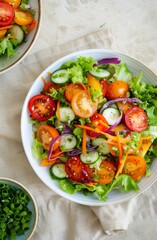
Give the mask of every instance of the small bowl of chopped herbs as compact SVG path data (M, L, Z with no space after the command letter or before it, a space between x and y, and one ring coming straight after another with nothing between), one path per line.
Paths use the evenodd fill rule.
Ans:
M5 240L9 239L14 240L29 240L32 236L35 230L37 224L38 218L38 212L36 204L34 198L25 186L15 180L7 178L4 178L0 177L0 240Z

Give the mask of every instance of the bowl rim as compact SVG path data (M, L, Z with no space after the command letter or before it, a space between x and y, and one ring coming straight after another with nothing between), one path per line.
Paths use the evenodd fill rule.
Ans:
M28 189L28 188L23 185L23 184L16 180L11 178L5 177L0 177L0 182L2 181L6 181L12 183L13 183L22 188L29 196L33 204L35 212L35 220L33 224L33 227L31 231L29 236L28 236L27 240L30 240L34 233L36 229L38 223L38 219L39 217L37 205L35 199L32 194Z
M42 0L37 0L38 2L38 8L39 6L38 13L38 20L36 30L35 28L35 33L29 46L20 57L21 58L19 58L14 62L8 66L7 65L4 69L0 70L0 75L4 73L5 73L10 70L14 67L18 65L26 56L27 53L28 55L30 51L34 45L36 41L39 34L40 29L41 25L42 13L41 8L42 10Z
M116 199L112 202L107 201L101 202L102 201L93 203L88 200L84 203L82 199L81 200L73 199L73 195L69 194L65 195L67 194L62 190L57 188L53 189L47 182L45 178L42 178L36 170L32 163L29 159L29 156L26 150L26 146L23 143L24 135L22 127L24 119L24 115L25 113L24 111L28 102L28 98L29 94L32 90L41 77L45 75L49 70L51 68L55 68L55 66L61 64L69 59L73 57L76 58L80 56L81 56L81 54L105 53L118 54L125 57L129 58L141 64L142 65L157 79L157 75L145 64L133 57L123 53L119 51L112 50L99 48L98 49L92 48L93 49L88 49L76 51L68 54L54 61L39 74L29 89L26 95L23 105L21 115L21 137L24 150L26 156L29 163L33 169L35 173L43 183L53 191L64 198L76 203L89 206L105 206L113 204L120 203L133 199L140 195L145 191L157 180L157 176L153 178L151 183L142 190L137 191L139 192L134 192L131 196L127 196L123 199Z

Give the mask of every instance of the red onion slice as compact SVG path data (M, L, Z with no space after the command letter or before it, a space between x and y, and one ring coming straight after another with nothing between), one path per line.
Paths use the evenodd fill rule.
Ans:
M109 101L105 103L101 109L100 108L100 113L102 113L104 109L117 102L123 101L130 102L136 102L141 103L142 101L140 99L136 98L129 98L125 97L127 98L119 98L112 100Z
M51 159L51 153L52 155L54 144L63 136L58 136L52 139L48 153L48 158L49 160L53 160L55 159Z
M96 66L106 64L118 64L122 61L120 59L116 58L107 58L99 60L98 59L98 63L96 64L93 65Z

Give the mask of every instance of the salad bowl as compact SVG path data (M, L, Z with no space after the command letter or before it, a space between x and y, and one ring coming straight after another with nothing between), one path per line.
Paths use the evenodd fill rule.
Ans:
M50 82L51 80L55 82L57 77L50 78L50 74L55 72L68 62L74 62L80 57L90 58L91 57L95 60L99 62L103 59L116 61L120 61L127 64L128 70L123 72L123 77L129 78L128 71L132 73L134 77L135 76L140 76L142 71L142 82L145 82L147 84L151 84L156 85L157 81L156 75L148 68L140 62L133 58L124 54L112 50L96 49L88 49L81 51L72 53L60 59L53 63L46 69L40 74L33 84L28 93L24 102L21 118L21 133L24 150L28 160L34 171L38 176L51 190L55 192L61 196L70 200L77 203L90 206L102 206L114 203L117 203L125 201L137 196L151 186L157 178L156 170L157 166L156 158L152 163L150 169L151 175L142 177L138 183L138 187L133 190L127 191L120 191L116 189L116 188L109 192L105 201L100 197L101 193L98 197L95 193L88 193L88 195L84 194L80 191L78 191L73 194L68 194L70 193L65 191L61 188L59 180L52 179L49 166L41 166L40 162L34 156L32 148L33 148L34 134L32 124L30 119L30 115L32 116L27 106L30 105L30 99L42 92L45 81ZM64 82L61 81L66 79L63 77L59 78L60 84ZM66 183L62 181L63 185ZM134 101L134 97L132 101ZM71 117L70 112L69 115Z
M23 60L30 51L35 43L37 39L39 33L41 21L41 0L29 0L24 2L21 0L21 2L17 1L5 0L7 1L1 1L0 7L5 9L9 9L8 12L13 12L13 18L11 22L5 25L7 26L0 25L0 75L6 72L14 67ZM27 12L23 19L22 18L21 12ZM21 4L16 8L16 2ZM3 37L3 31L7 31ZM30 21L29 18L33 18ZM18 18L16 17L18 14ZM15 8L14 6L15 3ZM8 46L6 47L3 46Z

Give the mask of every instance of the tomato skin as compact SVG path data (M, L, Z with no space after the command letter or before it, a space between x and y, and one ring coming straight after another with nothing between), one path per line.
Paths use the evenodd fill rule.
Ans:
M42 124L44 125L39 126L37 130L37 140L43 145L44 149L49 150L51 143L52 139L59 136L59 134L57 130L53 127L48 125ZM59 147L60 143L59 139L58 141L56 141L53 147L53 151L54 151Z
M15 23L21 26L28 25L34 20L33 16L30 12L21 10L19 9L15 9L15 17L14 19Z
M81 90L73 96L71 103L72 108L76 116L84 118L88 118L92 116L97 111L98 105L98 101L96 98L94 102L92 100L90 94L87 90Z
M43 94L39 94L34 96L29 100L28 104L28 108L30 112L32 118L39 121L45 121L49 119L51 117L55 115L56 107L55 101L50 97L47 96Z
M107 126L108 125L106 120L103 115L99 113L95 113L91 118L90 117L91 123L86 123L86 125L90 127L94 127L101 131L105 132L106 131L108 127ZM101 133L96 133L92 131L88 130L87 131L87 135L90 137L97 137L101 135ZM103 124L104 122L104 126ZM105 125L106 124L106 127Z
M21 3L21 0L5 0L5 2L6 2L13 6L13 8L17 8Z
M14 16L14 10L13 8L9 3L0 1L0 27L1 27L5 26L10 25L13 20Z
M84 85L80 83L74 83L76 84L71 83L67 85L65 91L65 95L66 99L70 102L72 101L73 96L81 90L85 90L86 89Z
M130 155L129 155L126 160L125 163L122 173L127 174L133 178L134 180L138 180L143 176L146 171L146 163L143 157L142 156Z
M69 158L65 163L65 169L68 176L68 177L74 181L79 182L83 182L90 179L89 172L88 174L89 170L89 166L86 164L82 163L79 156L73 156Z
M148 127L148 123L147 120L148 118L146 114L142 108L135 106L133 107L126 112L125 117L125 122L128 128L133 131L138 132L140 132L144 130Z
M51 89L54 88L56 90L60 89L62 87L58 85L56 85L52 82L46 82L48 83L44 83L44 86L42 92L43 94L50 93Z
M129 86L127 82L120 80L116 80L118 81L115 81L108 85L106 97L107 99L111 100L119 98L123 98L126 97L127 92L129 92Z
M101 79L100 82L101 88L103 95L103 97L106 97L108 87L108 83L107 80L103 79Z
M113 179L115 175L115 166L114 162L105 160L103 160L100 166L100 170L96 170L96 175L98 175L98 182L96 183L101 184L106 184L110 183Z

